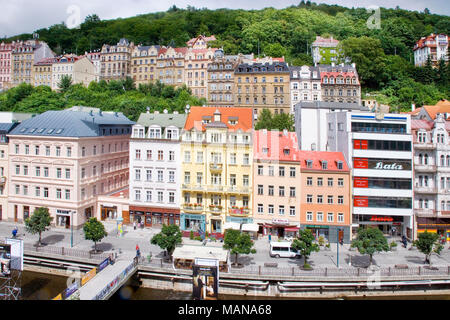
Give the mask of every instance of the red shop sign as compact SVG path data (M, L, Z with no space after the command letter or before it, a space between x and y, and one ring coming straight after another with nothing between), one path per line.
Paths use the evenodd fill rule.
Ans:
M370 221L379 222L392 222L393 220L393 218L391 217L373 216L372 216L370 220Z

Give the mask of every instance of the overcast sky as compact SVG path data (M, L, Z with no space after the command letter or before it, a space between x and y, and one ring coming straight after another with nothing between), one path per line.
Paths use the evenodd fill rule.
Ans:
M210 9L224 8L259 9L266 7L284 8L293 5L297 5L301 0L188 0L119 0L57 0L0 0L1 17L0 22L0 36L11 36L23 33L30 33L41 28L45 28L63 21L69 26L76 23L81 19L81 23L87 15L95 13L102 19L112 19L120 17L124 18L151 12L165 11L174 4L180 8L185 8L189 5L199 8L206 7ZM422 11L427 7L432 13L450 15L450 1L445 0L326 0L312 1L318 3L337 4L348 7L368 7L374 5L392 8L398 5L402 9Z

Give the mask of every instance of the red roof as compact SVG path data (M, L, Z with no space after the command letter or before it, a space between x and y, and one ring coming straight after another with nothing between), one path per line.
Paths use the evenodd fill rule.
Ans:
M252 109L250 108L217 107L208 107L192 106L188 115L184 128L186 130L192 130L194 127L198 130L204 131L207 123L203 122L205 116L210 120L209 125L226 125L229 130L234 131L241 130L245 132L252 129ZM221 118L220 123L214 122L214 114L217 110L220 114ZM237 124L230 124L230 120L236 120Z
M295 161L300 161L298 154L298 142L296 132L259 130L255 130L253 134L253 145L254 159L263 160Z
M349 168L342 152L315 151L299 151L299 157L301 160L301 168L306 170L333 171L349 171ZM307 160L313 160L312 168L307 168ZM337 169L337 163L340 160L343 164L343 169ZM322 169L322 163L327 160L327 169Z
M433 121L423 120L411 119L411 128L412 130L423 129L430 130L434 127L434 123Z

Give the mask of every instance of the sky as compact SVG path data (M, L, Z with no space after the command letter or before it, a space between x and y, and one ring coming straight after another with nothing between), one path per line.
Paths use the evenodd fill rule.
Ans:
M85 16L95 13L103 20L107 19L124 18L146 13L165 11L174 4L180 8L185 8L189 5L199 8L205 7L209 9L225 8L236 9L261 9L265 7L285 8L291 5L297 5L301 0L186 0L122 0L118 1L112 0L7 0L0 0L1 15L0 22L0 37L8 37L24 33L31 33L38 29L47 27L64 21L68 27L74 26L84 21ZM367 8L374 5L387 8L393 8L398 6L403 9L417 11L422 11L427 7L431 13L446 15L450 15L450 1L446 0L326 0L311 0L317 3L336 4L347 7L362 7Z

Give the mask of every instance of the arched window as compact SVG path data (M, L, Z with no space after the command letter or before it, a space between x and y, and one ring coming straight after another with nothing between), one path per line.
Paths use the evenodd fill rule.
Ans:
M419 164L423 164L423 155L421 154L419 154Z
M427 165L428 163L428 156L426 153L424 156L423 164Z
M450 167L450 157L448 154L446 158L447 158L447 166Z
M422 209L423 207L423 199L419 199L419 208Z
M440 160L441 158L440 164L441 166L445 166L445 159L444 155L441 155Z

